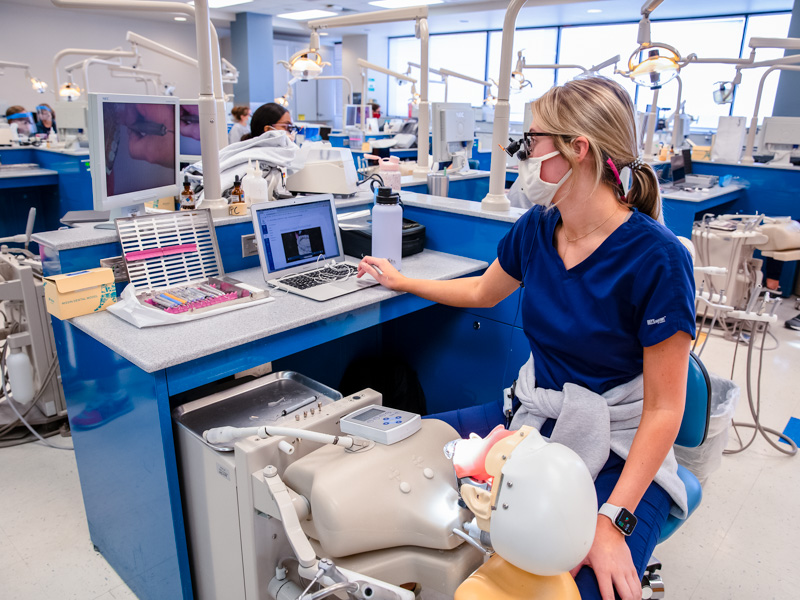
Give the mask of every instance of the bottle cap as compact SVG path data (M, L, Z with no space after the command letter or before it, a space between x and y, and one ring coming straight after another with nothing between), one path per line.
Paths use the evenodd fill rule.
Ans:
M375 199L376 203L381 204L398 204L400 200L399 194L393 191L391 187L378 187Z

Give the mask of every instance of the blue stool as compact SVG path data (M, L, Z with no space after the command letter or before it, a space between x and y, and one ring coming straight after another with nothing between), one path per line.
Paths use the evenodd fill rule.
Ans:
M675 444L686 447L698 447L705 442L708 432L711 409L711 385L708 373L701 361L694 353L690 353L685 408L681 425ZM446 422L456 429L463 438L474 432L484 438L497 425L505 422L502 401L489 403L426 416L425 418L435 418ZM654 599L664 598L664 584L657 572L662 567L655 558L651 558L642 580L643 598ZM701 503L702 491L699 480L687 469L679 464L677 473L686 486L688 505L687 519ZM658 544L669 538L686 520L670 515L662 529Z
M690 356L685 409L680 429L675 443L681 446L695 448L705 442L708 432L711 409L711 399L712 393L710 379L707 371L698 357L692 352ZM666 597L664 584L658 572L662 565L655 557L651 557L642 579L643 598L656 600ZM688 510L687 519L699 505L702 499L702 491L699 481L690 471L681 465L678 465L678 475L686 486ZM686 521L670 514L663 528L658 543L664 542Z

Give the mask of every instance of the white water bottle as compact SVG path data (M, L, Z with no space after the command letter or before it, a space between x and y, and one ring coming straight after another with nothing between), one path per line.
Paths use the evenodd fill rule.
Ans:
M12 349L11 353L6 360L7 371L13 397L20 404L27 405L34 397L34 379L33 368L29 357L27 353L18 349Z
M375 202L372 212L372 256L387 259L396 269L401 270L403 213L400 203L400 195L388 187L378 187L375 197Z

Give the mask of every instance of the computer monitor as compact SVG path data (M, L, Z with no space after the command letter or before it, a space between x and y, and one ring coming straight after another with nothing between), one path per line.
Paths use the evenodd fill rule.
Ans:
M180 100L180 132L179 145L180 163L193 163L201 160L200 132L199 121L199 104L197 99L192 100Z
M439 163L453 161L452 167L457 171L463 171L468 169L468 163L474 143L475 127L474 113L470 104L466 103L432 103L432 113L433 161Z
M179 99L172 97L117 95L91 93L88 100L90 164L93 186L94 209L99 210L112 210L112 218L141 211L141 204L165 196L178 195L180 174L179 165Z
M683 157L685 174L688 175L693 175L692 154L692 149L683 149L681 152Z
M763 133L762 151L776 155L769 163L778 164L790 165L792 157L800 156L800 117L765 117L762 125Z
M684 155L682 154L676 154L671 157L671 172L672 174L673 186L677 187L685 183L686 179L686 167Z
M345 110L345 127L358 127L361 123L361 104L352 104L350 105L346 105ZM367 118L372 118L372 110L370 105L366 105L365 108Z

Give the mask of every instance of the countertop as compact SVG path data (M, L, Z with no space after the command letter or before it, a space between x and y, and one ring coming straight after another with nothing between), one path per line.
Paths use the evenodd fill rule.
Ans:
M667 190L662 192L662 198L674 201L699 202L715 198L744 189L744 186L737 184L732 184L724 187L716 186L704 191Z
M24 177L54 176L58 176L58 172L54 170L46 169L38 167L30 167L26 168L6 168L0 169L0 179L4 179Z
M456 173L449 172L448 176L451 181L471 179L487 178L491 175L489 171L471 170L465 173L455 172ZM427 184L427 176L419 177L413 175L401 176L401 185L404 186Z
M526 211L522 209L512 208L508 211L485 211L481 209L481 203L477 202L428 195L403 191L401 195L402 201L408 206L474 217L513 223ZM116 230L96 230L93 223L53 231L36 233L32 236L32 240L51 249L59 251L116 242L118 238ZM354 197L338 199L335 202L337 209L371 205L374 199L370 191L360 191ZM225 217L214 220L216 226L247 222L251 220L249 215L237 217Z
M241 345L339 315L345 316L352 311L401 295L381 286L375 286L323 302L318 302L276 290L271 290L276 301L186 323L139 329L108 312L97 313L71 319L75 326L147 372L152 372L194 360ZM411 277L441 280L456 278L489 267L485 262L424 249L421 253L403 259L403 273ZM259 288L267 288L260 267L226 274L236 279Z

